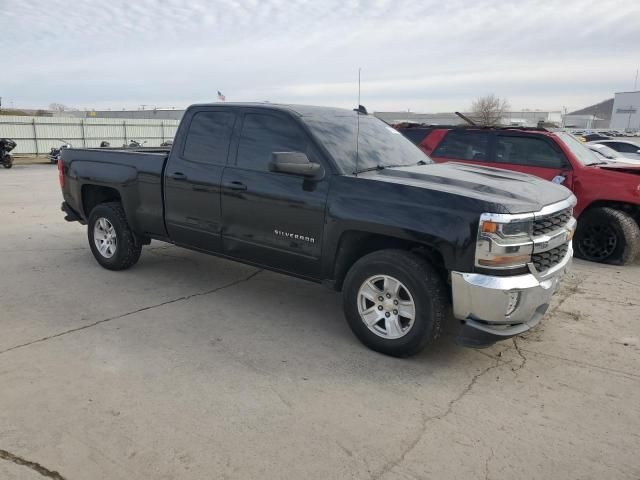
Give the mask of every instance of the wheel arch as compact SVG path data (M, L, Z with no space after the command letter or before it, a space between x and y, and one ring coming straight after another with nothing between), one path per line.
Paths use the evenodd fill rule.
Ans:
M348 230L341 233L333 265L332 287L341 292L346 274L354 263L364 256L376 251L388 249L394 249L410 251L426 259L445 279L446 271L443 255L435 247L422 243L388 235L356 230Z
M604 207L622 211L632 216L638 225L640 225L640 204L635 204L628 202L609 200L596 200L589 204L582 210L578 219L588 212L596 208L604 208Z
M110 202L118 202L122 203L122 198L119 191L115 188L94 184L86 184L81 186L82 212L87 219L88 219L92 209L99 204Z

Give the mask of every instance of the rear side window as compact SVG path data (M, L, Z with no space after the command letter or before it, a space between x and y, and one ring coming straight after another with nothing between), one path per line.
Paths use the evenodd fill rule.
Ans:
M398 130L408 139L415 145L419 145L424 139L431 131L433 129L417 128L399 128Z
M194 115L191 121L185 142L183 156L186 160L217 165L224 165L226 164L231 134L233 127L235 116L232 112L211 111L207 112L199 112Z
M633 145L628 143L616 142L613 144L609 144L610 147L613 148L619 152L626 153L638 153L638 150L640 150L640 146Z
M566 160L562 154L554 149L549 143L542 139L533 137L528 137L508 136L498 135L496 143L495 162L547 168L563 168L566 164Z
M263 114L247 114L244 118L241 137L238 148L237 159L237 167L268 172L268 166L271 161L273 152L303 152L312 160L311 147L305 133L293 120L278 116Z
M488 135L484 132L478 132L468 131L466 132L450 131L445 137L432 154L433 157L440 157L464 160L474 160L483 161L487 160L488 152Z

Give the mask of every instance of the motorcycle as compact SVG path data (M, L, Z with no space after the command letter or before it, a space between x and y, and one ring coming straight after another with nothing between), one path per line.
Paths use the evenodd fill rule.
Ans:
M50 163L55 164L57 164L58 160L61 158L61 154L62 150L68 148L72 148L71 144L63 140L60 141L66 142L63 145L57 148L56 147L52 147L49 153L48 157L50 161Z
M128 145L123 145L124 148L128 148L126 147L133 148L139 148L143 147L145 143L148 143L145 141L141 142L132 139Z
M4 138L0 140L0 159L2 164L4 168L8 169L13 166L13 157L8 153L11 151L17 146L16 142L10 139Z

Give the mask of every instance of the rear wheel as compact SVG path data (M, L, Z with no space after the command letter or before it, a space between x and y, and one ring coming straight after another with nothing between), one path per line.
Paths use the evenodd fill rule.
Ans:
M416 354L440 335L446 316L448 303L445 286L437 273L427 261L412 253L400 250L382 250L362 257L351 268L345 278L343 296L345 316L354 334L368 347L379 352L393 356L404 357Z
M8 153L2 160L3 167L7 169L8 169L12 168L13 164L13 159L10 154L9 156Z
M91 250L98 263L105 268L112 270L121 270L129 268L137 262L141 253L142 245L136 239L127 222L123 207L118 203L113 202L97 205L91 212L88 224L88 237Z
M574 242L576 256L583 259L596 262L623 265L632 262L637 256L640 251L640 228L633 217L622 211L607 207L592 209L583 214L579 220Z

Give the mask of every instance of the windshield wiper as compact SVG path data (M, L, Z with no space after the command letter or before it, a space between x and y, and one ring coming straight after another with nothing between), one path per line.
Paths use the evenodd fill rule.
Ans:
M588 166L605 165L606 165L610 162L603 161L599 161L601 162L595 162L587 164L585 165Z
M376 165L376 166L363 169L355 171L354 172L355 175L366 172L377 170L382 170L386 168L388 168L382 165Z
M421 160L416 163L411 164L391 165L384 166L383 168L398 168L416 166L420 166L429 164L425 161Z
M419 165L425 165L429 164L425 161L421 160L414 164L389 165L378 165L360 170L354 172L354 174L357 174L365 172L377 170L379 171L388 168L398 168L414 166Z

